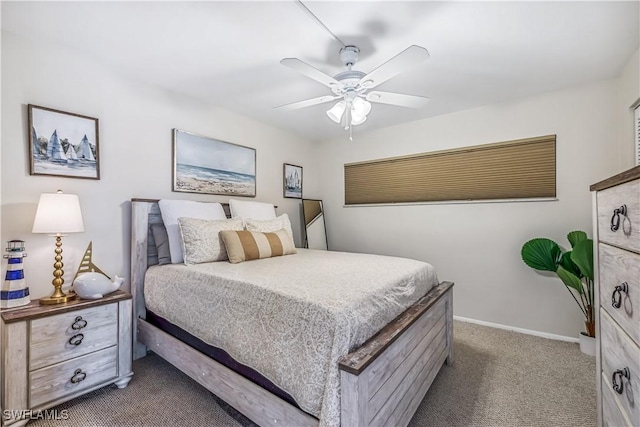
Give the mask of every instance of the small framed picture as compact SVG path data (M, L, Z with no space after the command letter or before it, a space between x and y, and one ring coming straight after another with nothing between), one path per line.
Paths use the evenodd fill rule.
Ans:
M180 192L256 197L256 149L198 135L177 129L173 129L173 191Z
M303 167L285 163L283 175L284 175L283 190L285 198L295 198L300 199L302 198L303 178L303 173L302 168Z
M99 126L97 118L57 110L29 104L28 109L28 124L30 163L30 175L44 175L91 179L100 179L99 134Z

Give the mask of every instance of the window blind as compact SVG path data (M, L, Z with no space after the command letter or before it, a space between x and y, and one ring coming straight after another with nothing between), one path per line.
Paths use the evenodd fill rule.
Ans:
M556 134L538 137L477 146L348 164L344 164L345 205L441 201L478 200L532 198L548 198L556 196Z

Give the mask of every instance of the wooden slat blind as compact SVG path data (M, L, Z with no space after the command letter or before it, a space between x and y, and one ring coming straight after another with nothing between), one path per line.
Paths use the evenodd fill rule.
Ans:
M356 163L345 164L345 204L400 203L436 201L479 200L556 197L556 179L555 152L556 134L538 137L456 149Z

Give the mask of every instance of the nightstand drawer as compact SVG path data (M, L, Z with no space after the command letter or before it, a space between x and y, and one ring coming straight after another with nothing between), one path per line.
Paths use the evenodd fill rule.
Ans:
M608 388L612 393L613 398L624 411L633 425L640 426L640 350L606 312L601 311L600 326L602 377L608 381L603 381L603 388ZM613 389L618 387L618 391Z
M29 382L30 386L29 393L29 408L35 408L46 403L81 391L114 378L118 376L117 367L117 360L118 347L114 346L109 348L35 371L29 373Z
M108 304L60 314L31 321L30 338L29 371L31 371L108 347L116 344L118 340L118 304Z
M608 379L603 374L602 379L603 390L602 391L602 410L603 414L602 419L602 423L603 427L633 427L633 425L623 413L623 411L617 404L614 396L616 393L611 390L611 385Z
M597 208L599 240L603 242L624 248L640 252L640 180L636 180L597 192ZM615 210L620 209L622 205L626 206L626 217L620 214L616 215ZM612 225L619 225L616 231L612 231Z
M599 250L600 268L599 272L600 304L636 343L640 345L640 330L637 326L640 322L640 255L600 243Z

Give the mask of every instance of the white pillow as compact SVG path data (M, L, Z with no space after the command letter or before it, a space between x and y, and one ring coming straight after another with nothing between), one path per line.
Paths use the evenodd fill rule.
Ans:
M242 201L233 199L229 199L229 204L232 217L241 217L246 219L249 218L259 220L267 220L276 218L276 214L274 205L270 203L266 203L251 201Z
M228 230L240 231L244 230L243 220L239 218L220 220L205 220L201 219L180 217L178 221L180 228L183 244L184 263L187 265L228 260L228 256L221 236L219 231Z
M287 214L282 214L276 218L268 220L259 220L247 218L244 219L245 225L247 231L254 231L266 233L275 232L279 230L284 228L289 234L293 241L293 236L291 224L289 218Z
M220 203L208 203L183 200L173 200L163 199L158 202L160 209L162 218L166 228L169 244L171 260L173 264L183 262L183 245L178 222L178 217L183 217L214 220L227 219L224 209Z

